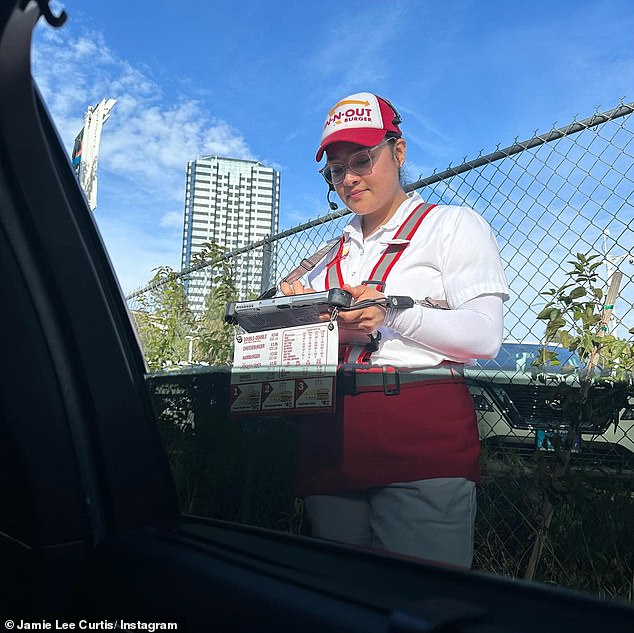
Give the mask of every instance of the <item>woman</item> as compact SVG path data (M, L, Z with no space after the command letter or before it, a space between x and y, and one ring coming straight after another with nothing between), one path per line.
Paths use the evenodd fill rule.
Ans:
M313 535L468 567L473 558L473 533L476 508L475 487L479 477L479 443L474 407L460 370L472 358L494 358L501 344L503 327L502 306L508 292L495 240L488 225L475 211L465 207L426 204L417 193L405 194L399 176L407 153L400 129L401 118L389 101L370 93L358 93L342 98L328 113L316 159L328 158L321 172L330 187L354 214L337 247L310 273L306 287L300 281L280 285L286 295L337 287L345 287L358 303L367 300L363 309L338 313L338 325L343 341L349 334L378 335L373 353L348 347L345 360L356 365L343 372L353 383L338 403L337 414L326 420L302 422L297 491L304 499ZM417 303L401 309L385 306L385 296L411 296Z

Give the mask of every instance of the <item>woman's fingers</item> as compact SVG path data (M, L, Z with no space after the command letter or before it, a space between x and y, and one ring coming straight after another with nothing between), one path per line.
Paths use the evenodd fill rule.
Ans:
M293 293L294 294L303 294L306 290L303 285L300 281L294 281L292 285Z
M377 330L384 322L386 311L381 307L377 306L368 308L358 312L354 311L348 312L339 312L338 319L340 326L345 329L358 330L371 333Z
M295 281L291 284L284 282L280 282L280 288L281 292L285 295L293 295L309 293L315 292L312 288L306 287L299 281Z
M360 330L364 332L371 333L375 332L384 322L387 311L385 307L377 305L360 310L342 311L338 313L338 319L341 327L353 330ZM384 299L385 295L371 286L367 285L354 286L344 285L344 289L351 293L355 301L358 302L365 300L375 300Z

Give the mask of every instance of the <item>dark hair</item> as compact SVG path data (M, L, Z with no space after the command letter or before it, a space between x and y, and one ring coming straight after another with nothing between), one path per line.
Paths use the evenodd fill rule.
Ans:
M402 135L392 131L387 131L383 140L396 139L402 138ZM398 172L399 182L403 188L407 183L403 170L403 166L401 165Z

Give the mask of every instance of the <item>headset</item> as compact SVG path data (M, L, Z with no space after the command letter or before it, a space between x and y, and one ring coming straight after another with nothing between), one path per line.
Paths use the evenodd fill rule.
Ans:
M393 104L388 100L382 97L379 97L381 100L388 104L391 109L392 109L394 116L394 118L392 122L393 124L394 125L398 127L402 122L402 118L397 110Z

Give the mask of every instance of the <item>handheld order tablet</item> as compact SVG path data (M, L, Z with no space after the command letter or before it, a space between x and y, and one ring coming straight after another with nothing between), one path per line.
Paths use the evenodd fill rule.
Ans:
M319 315L330 312L333 307L348 308L352 302L352 296L346 291L339 288L335 288L327 291L275 297L271 299L227 303L225 314L225 322L240 325L246 332L251 332L305 325L319 322Z

